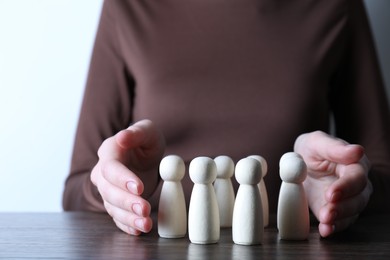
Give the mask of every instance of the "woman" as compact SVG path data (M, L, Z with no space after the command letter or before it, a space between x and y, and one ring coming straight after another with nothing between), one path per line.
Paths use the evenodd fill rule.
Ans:
M301 154L308 166L308 177L304 184L311 210L320 222L319 229L321 236L326 237L349 226L363 210L370 212L390 211L388 203L390 182L390 140L389 111L375 53L373 42L363 4L361 0L301 0L292 2L271 0L219 1L140 0L136 1L105 1L98 30L74 148L71 170L64 192L64 209L100 211L110 214L119 228L127 233L135 235L151 230L150 211L156 208L161 183L158 173L158 166L163 154L178 154L188 163L194 158L201 155L213 157L223 154L228 155L236 161L251 154L259 154L266 158L270 171L265 179L269 196L271 212L275 212L280 182L278 171L278 160L283 153L293 150ZM187 175L183 182L188 201L192 185ZM330 118L334 118L334 137L330 135Z

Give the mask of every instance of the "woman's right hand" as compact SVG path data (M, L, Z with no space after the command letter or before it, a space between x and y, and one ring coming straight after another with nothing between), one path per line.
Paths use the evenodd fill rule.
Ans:
M102 197L105 208L116 224L121 230L129 234L138 235L142 232L149 232L152 227L152 221L150 217L151 207L149 203L145 198L149 197L153 192L158 184L158 170L159 164L163 156L165 148L165 141L162 134L150 120L142 120L132 125L128 128L105 140L100 147L98 151L99 160L91 174L92 183L97 186L98 190Z

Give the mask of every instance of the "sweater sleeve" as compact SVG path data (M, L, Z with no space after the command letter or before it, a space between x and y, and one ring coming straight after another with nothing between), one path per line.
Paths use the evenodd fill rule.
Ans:
M372 34L364 5L362 1L350 0L350 4L345 54L343 64L338 72L334 82L332 91L330 96L335 118L336 126L336 135L352 143L357 143L363 145L366 153L372 165L369 177L373 185L374 190L367 208L366 212L390 212L390 205L388 202L390 199L390 113L383 80L380 74L380 70Z
M95 186L91 183L90 176L91 171L98 161L97 151L104 140L121 130L128 127L132 119L132 107L134 82L129 75L121 54L116 32L116 27L113 12L113 4L117 1L105 1L103 6L92 54L85 92L76 133L74 147L71 164L70 173L65 183L65 187L63 195L63 206L64 210L77 210L104 211L102 200Z

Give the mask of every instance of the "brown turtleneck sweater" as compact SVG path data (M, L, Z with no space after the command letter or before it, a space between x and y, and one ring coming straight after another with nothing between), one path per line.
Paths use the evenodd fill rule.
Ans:
M104 210L100 196L88 177L97 160L97 151L103 140L126 128L133 122L146 118L151 119L164 133L167 143L166 154L177 154L187 162L198 156L215 157L222 154L231 156L235 161L252 154L261 154L268 162L269 170L265 179L269 196L271 212L275 212L280 183L278 163L281 154L292 150L295 138L302 133L317 130L329 131L329 115L334 114L336 135L350 142L363 145L373 165L370 177L374 185L374 191L369 208L374 211L390 211L390 121L389 110L366 14L361 0L303 0L291 1L269 0L213 0L209 1L189 0L105 0L95 44L76 137L70 173L64 190L64 210ZM183 182L188 200L192 184L187 176ZM160 192L158 188L150 199L152 206L156 204Z

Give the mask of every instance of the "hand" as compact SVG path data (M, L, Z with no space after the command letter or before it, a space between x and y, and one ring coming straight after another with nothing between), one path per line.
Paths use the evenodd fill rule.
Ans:
M308 175L304 183L304 187L307 195L310 208L319 221L319 231L321 236L326 237L335 232L343 230L352 224L367 204L372 191L372 186L368 178L368 172L370 167L370 163L364 153L364 149L359 145L355 145L349 144L342 140L332 137L321 131L317 131L299 136L295 142L294 151L302 155L307 165L308 171Z
M103 199L104 205L108 213L120 229L129 234L138 235L142 232L149 232L152 227L152 221L150 217L151 206L148 201L141 197L141 193L146 197L152 194L158 182L158 167L164 153L165 145L163 137L150 120L143 120L134 124L127 129L121 131L114 136L107 139L103 142L98 151L99 161L92 171L91 176L91 180L97 187Z

